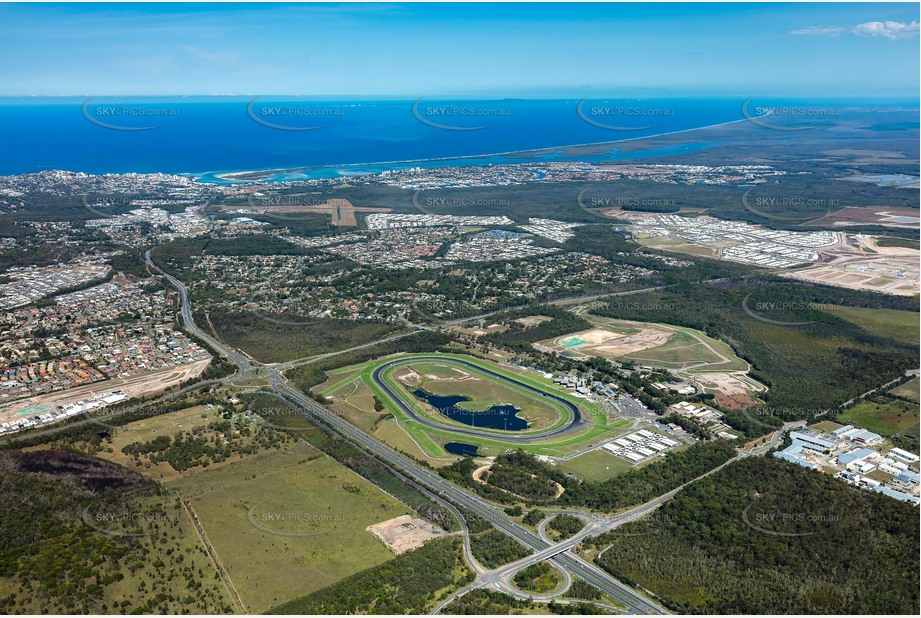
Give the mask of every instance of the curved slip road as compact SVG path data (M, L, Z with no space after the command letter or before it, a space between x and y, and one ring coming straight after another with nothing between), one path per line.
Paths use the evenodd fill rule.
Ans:
M452 357L419 355L408 358L396 359L385 363L375 368L371 375L372 381L401 411L415 422L427 427L456 434L522 444L561 436L580 428L584 425L579 407L567 399L496 372L474 363ZM556 429L519 435L511 431L502 432L481 430L445 424L421 415L386 383L382 377L384 372L394 367L408 363L425 362L447 362L463 366L513 385L518 388L549 399L562 406L571 413L570 423Z
M501 511L495 510L480 498L453 484L359 429L299 391L291 387L280 373L269 368L266 377L273 392L291 405L301 414L321 426L326 425L353 444L379 458L392 469L420 484L434 494L476 514L529 549L538 552L535 562L547 558L557 567L581 578L624 604L629 612L635 614L668 614L667 610L641 592L637 591L570 551L568 546L552 546L529 530L511 520ZM185 327L236 363L240 376L245 376L253 366L246 357L228 348L197 326L190 309L186 288L179 280L161 271L153 262L148 251L144 256L153 269L161 274L179 291ZM469 535L464 548L469 553ZM476 570L478 565L474 559L470 566Z

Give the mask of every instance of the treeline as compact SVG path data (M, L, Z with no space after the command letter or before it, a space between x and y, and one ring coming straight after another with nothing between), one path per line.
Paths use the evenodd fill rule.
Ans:
M222 309L214 309L208 316L221 340L263 362L282 362L370 343L394 333L403 327L380 320L352 320L326 317L312 319L283 315L275 317L258 315L250 312L229 312ZM204 316L196 316L196 321L204 324Z
M688 486L654 515L590 540L597 547L608 547L597 563L622 581L650 589L677 613L718 614L918 614L919 602L919 533L917 508L879 494L855 490L834 477L771 458L750 458L733 463L717 473Z
M575 516L568 514L558 514L547 523L547 528L558 533L557 541L569 538L576 534L586 526L586 522Z
M453 601L443 609L443 613L449 615L502 615L532 613L548 613L556 615L607 615L608 613L593 605L585 603L557 603L553 601L545 604L522 599L517 599L499 592L481 588L473 590Z
M522 352L531 352L531 343L573 332L591 328L591 323L567 310L551 305L537 305L518 310L505 311L492 317L491 321L508 325L508 329L502 332L492 333L481 337L482 341L495 345ZM525 326L513 320L538 315L552 318L551 320L542 322L533 326Z
M107 260L112 267L113 272L120 272L142 279L148 279L152 274L148 271L142 252L136 249L126 248L122 254L113 256Z
M470 536L471 551L478 562L488 569L492 569L513 562L530 555L531 551L524 547L515 539L496 529L491 529L485 532Z
M590 600L602 600L603 594L599 589L592 585L577 577L573 577L570 587L565 594L565 596L577 599Z
M486 480L489 484L524 498L530 503L547 502L554 499L557 495L559 482L566 479L565 475L553 469L546 469L538 466L539 462L532 456L520 450L515 450L498 456L487 474Z
M0 577L5 584L0 595L0 609L6 614L129 614L232 613L219 582L207 581L200 567L206 559L174 514L178 513L178 501L161 495L158 484L111 462L63 450L0 451L0 499L4 505L4 517L0 518ZM97 515L108 515L110 519L98 519Z
M689 481L724 463L736 455L735 447L725 439L709 442L699 442L684 451L669 452L665 457L640 468L634 468L602 482L576 480L521 450L506 453L496 458L487 485L473 480L472 473L477 468L472 458L463 458L437 470L440 475L450 481L474 491L484 498L507 505L519 501L519 495L530 504L554 504L593 509L610 512L644 503ZM509 490L492 485L496 474L504 480L528 479L528 485L509 485ZM564 493L558 499L549 500L544 497L548 487L555 487L556 482L564 487ZM536 524L545 516L539 509L532 509L525 518L525 523ZM577 531L585 525L580 521L570 522L565 517L557 524L566 530L578 525ZM538 488L538 495L524 495L529 487Z
M522 591L543 594L550 592L557 588L561 583L561 578L558 571L545 561L541 561L530 565L515 574L513 579L515 587Z
M727 441L719 440L711 442L699 442L684 451L670 452L661 460L628 471L601 482L586 482L570 485L562 496L560 502L567 505L590 508L610 512L641 504L676 488L721 465L736 455L735 447Z
M515 497L491 485L478 483L473 480L472 475L477 466L472 458L464 457L447 466L436 469L439 475L457 485L473 490L482 497L496 502L509 504L516 501Z
M426 614L438 593L461 586L474 579L463 563L461 539L448 538L430 541L420 548L398 556L394 559L373 568L360 572L332 585L270 609L267 613L299 615L350 614L364 613L381 615Z
M189 269L192 265L192 257L204 254L215 255L259 256L280 255L307 255L310 250L288 242L276 236L255 234L231 238L202 237L198 238L180 238L160 245L151 252L156 264L162 267L166 264L178 269Z
M139 467L142 463L141 456L153 466L165 461L175 470L181 472L194 467L207 467L211 464L223 462L235 454L250 455L269 449L280 449L292 442L292 438L285 433L265 427L254 431L247 427L237 430L239 435L234 433L235 427L227 421L211 422L206 428L198 428L190 432L180 432L176 437L160 436L148 442L134 442L123 447L121 452L132 457Z

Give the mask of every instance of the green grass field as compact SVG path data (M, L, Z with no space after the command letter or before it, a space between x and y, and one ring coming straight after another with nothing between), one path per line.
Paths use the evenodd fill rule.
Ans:
M893 339L910 344L919 345L919 314L915 312L886 309L877 309L837 306L831 314L859 326L872 334Z
M809 428L825 433L831 433L836 430L844 426L843 424L837 423L833 421L822 421L810 426Z
M218 557L223 564L249 612L262 613L270 607L329 585L355 573L393 558L392 552L365 530L367 526L410 512L408 508L382 492L367 481L304 442L300 442L285 451L257 455L215 470L184 477L168 485L189 501Z
M915 436L919 436L919 404L913 404L899 400L885 397L877 397L875 401L864 401L859 403L838 416L839 421L846 422L886 436L897 434L909 434Z
M626 355L621 358L633 361L637 363L679 369L700 365L720 363L723 359L707 348L705 344L696 338L685 332L676 332L666 344L658 347Z
M564 462L559 462L559 467L568 471L586 480L600 482L631 469L633 465L617 456L599 448Z

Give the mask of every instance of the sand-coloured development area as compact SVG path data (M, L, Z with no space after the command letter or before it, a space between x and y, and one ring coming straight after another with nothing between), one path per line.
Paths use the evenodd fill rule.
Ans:
M905 296L919 295L919 276L921 272L919 268L919 252L908 249L914 255L844 255L827 262L805 269L793 272L783 273L784 276L804 281L855 289Z
M58 406L65 406L100 395L119 390L129 398L154 395L187 380L198 377L207 367L211 359L207 359L154 371L142 373L127 377L101 381L65 390L18 400L3 406L0 410L0 423L15 421L27 417L55 411Z
M410 550L421 547L425 541L445 536L447 533L433 525L418 518L414 518L410 515L403 515L369 526L366 530L379 539L391 550L398 555Z
M637 332L627 334L619 333L603 328L596 328L555 338L550 342L545 341L534 345L539 349L543 348L547 351L564 352L569 352L571 356L586 358L594 356L599 356L609 359L613 359L644 350L661 346L667 343L672 334L666 331L658 329L651 325L641 326Z

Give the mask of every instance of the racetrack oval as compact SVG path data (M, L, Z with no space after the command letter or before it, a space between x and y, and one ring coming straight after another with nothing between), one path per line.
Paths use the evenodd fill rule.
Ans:
M395 359L377 366L371 374L372 381L401 412L411 419L426 427L465 436L469 436L522 444L559 437L583 427L582 415L578 406L562 397L493 371L478 364L452 357L440 356L414 356L406 358ZM385 372L397 366L417 362L432 362L456 364L486 375L493 379L505 382L530 393L547 398L560 405L570 413L570 421L563 426L552 429L524 434L510 431L496 430L489 431L455 426L441 423L436 420L418 414L411 405L392 389L382 377Z

